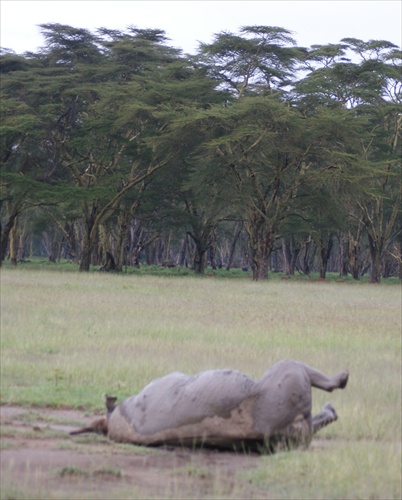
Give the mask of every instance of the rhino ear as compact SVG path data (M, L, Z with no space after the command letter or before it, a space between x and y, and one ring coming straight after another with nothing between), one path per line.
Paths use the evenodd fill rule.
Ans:
M105 403L108 413L111 413L115 408L115 404L117 400L117 397L108 396L106 393L105 398Z

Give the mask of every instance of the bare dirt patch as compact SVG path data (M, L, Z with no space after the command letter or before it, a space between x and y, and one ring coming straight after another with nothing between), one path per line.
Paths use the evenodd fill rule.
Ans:
M87 499L160 498L267 498L266 494L240 475L258 466L259 456L202 450L167 448L152 449L115 443L101 436L90 434L70 437L69 432L94 420L94 415L88 415L81 411L66 409L27 408L4 406L0 408L1 426L1 499L8 500L20 498L41 499L49 498L68 499L83 498Z
M25 408L12 406L0 406L1 437L1 487L0 496L2 500L27 499L33 500L56 499L117 499L157 499L161 498L186 499L228 498L233 499L269 499L267 492L253 484L247 477L247 473L260 465L260 456L256 454L239 454L206 450L195 450L175 448L148 448L116 443L103 436L89 434L70 436L69 432L93 421L98 416L71 409ZM314 447L324 446L325 442L315 442Z

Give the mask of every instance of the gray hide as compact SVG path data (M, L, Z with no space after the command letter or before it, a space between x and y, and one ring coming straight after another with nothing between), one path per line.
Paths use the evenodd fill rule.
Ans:
M236 370L210 370L191 376L176 372L152 381L137 395L128 398L118 405L108 417L108 436L116 441L153 446L165 444L170 445L198 446L269 451L301 445L308 446L315 432L338 418L332 405L327 404L317 416L312 418L312 403L311 386L328 391L347 386L348 371L329 377L297 361L286 360L273 365L258 382Z

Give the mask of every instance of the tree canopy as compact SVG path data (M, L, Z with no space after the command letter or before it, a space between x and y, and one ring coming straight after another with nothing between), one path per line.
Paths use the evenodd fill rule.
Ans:
M401 49L387 41L346 38L337 43L298 48L289 29L266 26L243 26L238 33L218 32L210 44L201 43L197 55L189 56L169 46L164 30L129 27L124 31L101 27L94 32L57 23L41 24L44 46L35 53L16 54L5 50L1 53L0 201L1 219L0 260L8 258L15 264L29 252L46 253L52 259L63 256L79 261L81 271L88 271L91 264L120 271L125 264L151 263L188 265L201 274L207 265L231 266L237 249L237 265L251 268L255 280L268 279L269 269L308 273L315 265L323 278L329 266L342 274L350 272L356 279L369 270L372 282L401 271L402 242L401 227Z

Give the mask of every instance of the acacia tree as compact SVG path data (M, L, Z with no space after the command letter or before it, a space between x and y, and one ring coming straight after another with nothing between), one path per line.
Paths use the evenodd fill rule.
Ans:
M400 197L400 54L390 42L344 39L338 44L301 49L296 47L287 29L252 25L241 29L240 35L219 33L212 44L201 44L197 58L185 58L167 45L163 31L129 28L124 32L102 28L95 33L58 24L42 24L46 45L36 54L17 55L8 53L2 55L1 192L1 258L10 245L13 260L19 216L30 207L43 206L48 219L68 239L72 222L80 212L81 270L88 270L94 248L100 256L113 249L116 268L121 269L128 244L140 247L153 239L168 256L172 233L190 236L194 249L194 268L202 273L208 251L216 245L217 230L222 221L237 221L247 232L254 279L265 279L268 275L269 257L276 241L281 237L290 273L305 242L317 249L323 277L335 230L350 235L350 242L363 242L370 249L372 281L379 281L382 258L398 238ZM355 276L360 276L361 258L352 250L349 261ZM144 238L131 237L133 226L147 228ZM294 83L297 68L302 70L300 82ZM309 260L312 254L304 251L303 258ZM349 226L339 226L339 218Z
M43 116L39 113L37 104L26 90L26 84L42 67L40 62L8 52L3 52L0 57L1 83L2 98L0 105L0 166L1 170L0 185L0 266L3 261L9 247L11 263L16 263L15 245L14 241L17 234L19 216L25 211L38 205L54 204L56 200L56 194L50 190L48 185L42 183L42 179L47 179L53 169L52 156L49 145L45 140L47 132L43 126Z
M287 85L292 81L296 64L303 54L302 49L295 48L295 41L291 36L291 32L283 28L266 26L246 26L240 29L241 36L226 32L222 32L216 35L214 41L210 44L200 43L200 60L205 66L210 76L216 80L221 88L225 88L238 99L250 93L258 93L269 94Z
M385 106L376 109L372 122L372 136L364 145L364 158L362 168L370 168L370 176L365 178L365 191L359 193L356 200L360 219L366 229L369 245L371 260L371 282L378 283L381 278L382 259L385 251L401 231L401 226L396 224L401 212L401 185L400 180L402 176L400 135L402 130L402 118L396 108Z
M302 52L294 47L282 47L282 43L291 41L286 30L263 27L249 27L242 30L247 35L254 35L251 39L226 34L218 36L214 44L202 47L203 61L209 63L208 70L221 86L228 87L237 98L225 106L215 107L204 112L185 117L182 121L184 129L193 127L204 138L196 152L208 167L204 167L205 180L214 171L218 171L221 179L230 179L248 236L254 279L266 279L268 275L269 256L276 240L284 229L286 220L298 206L295 201L303 184L315 181L309 171L316 172L329 168L336 154L338 163L344 152L340 138L347 112L326 113L322 106L314 113L304 113L291 103L286 102L285 94L278 89L289 83L288 74L295 66Z
M219 223L229 216L233 208L233 200L229 201L228 196L227 185L222 179L209 175L208 179L202 178L198 183L195 179L200 176L190 176L191 188L182 191L182 195L186 217L186 233L190 236L194 243L195 247L193 263L193 268L196 273L204 273L208 251L212 251L215 243L216 231Z
M402 118L400 111L402 83L401 76L401 65L402 53L391 44L381 41L371 41L366 43L355 39L349 40L352 49L363 57L362 67L367 68L373 76L374 83L371 87L371 98L359 107L359 111L368 118L367 127L367 134L362 143L362 161L361 168L366 172L364 184L365 189L357 196L357 206L368 237L371 260L371 282L376 283L380 281L382 260L385 251L401 231L400 224L396 224L401 212L402 145L401 146Z
M157 134L164 123L153 118L154 106L147 101L155 78L168 65L177 59L177 51L161 45L159 34L135 29L129 34L115 34L115 40L102 41L86 31L61 25L42 25L47 44L41 53L29 56L38 62L38 71L23 79L17 72L13 77L21 89L21 98L37 109L43 121L41 141L36 149L50 149L51 164L41 181L56 184L63 182L70 187L69 195L81 203L84 227L80 270L88 271L91 260L91 254L99 228L115 211L124 197L136 186L143 186L143 181L168 161L169 155L160 156L147 141L149 136Z
M60 201L66 194L71 196L71 191L65 192L69 179L61 167L60 122L68 116L72 122L75 111L76 96L72 99L66 90L77 85L77 74L69 63L72 52L58 53L54 60L43 50L37 54L27 53L22 56L6 53L2 58L2 88L5 119L2 123L2 146L4 153L2 165L2 185L8 193L20 193L18 204L20 211L32 207L34 203L51 206ZM86 38L87 32L81 30L82 37ZM76 31L72 38L79 35Z
M116 211L119 215L116 220L118 232L117 267L122 268L122 254L129 221L144 204L144 191L150 184L149 180L163 166L169 165L169 172L157 186L165 193L164 184L169 185L173 196L179 191L177 181L173 188L171 181L175 179L178 152L166 141L158 140L170 120L185 109L204 107L214 100L214 82L205 77L205 71L190 61L179 57L179 51L162 45L165 39L162 31L131 28L126 32L98 29L100 36L96 37L87 31L62 25L41 25L47 44L40 54L30 54L28 58L37 64L38 70L26 78L19 72L15 72L9 84L11 92L15 83L21 88L22 100L28 101L35 114L41 116L41 135L34 150L46 152L48 169L39 176L42 181L57 186L63 183L63 196L82 206L83 237L80 270L88 270L92 252L99 230ZM154 206L146 208L148 214L158 212L158 196L147 197L154 200ZM61 221L56 221L57 227L62 228Z
M138 217L136 212L141 209L140 218L157 231L163 231L168 221L176 227L183 219L183 211L178 215L177 203L181 204L188 216L191 203L193 208L194 198L189 201L188 188L181 185L186 179L189 166L186 162L194 138L188 143L183 143L182 137L174 137L174 133L168 135L169 124L185 113L205 108L218 99L213 80L205 76L205 71L194 61L179 57L176 51L159 44L161 33L147 30L135 30L134 51L130 53L129 48L133 41L119 38L116 43L107 43L108 49L115 53L118 60L131 67L134 59L143 61L137 73L130 77L127 68L123 72L125 86L130 87L133 94L122 100L119 124L129 128L135 126L136 136L129 139L133 144L138 160L150 164L157 159L157 166L137 183L138 189L136 193L129 189L127 200L121 199L119 206L120 218L124 227L127 228L127 213L129 218ZM124 244L124 234L120 234L118 269L121 264L121 251ZM197 271L203 272L203 259L199 259L201 266ZM149 243L155 239L157 232L149 238ZM137 95L142 95L139 103ZM194 221L194 211L190 219ZM182 196L187 189L187 196ZM151 51L148 56L146 50Z
M359 258L356 252L362 237L361 230L366 232L371 254L371 281L378 282L380 278L382 255L398 231L395 227L400 205L400 186L397 180L401 174L400 151L400 138L401 122L399 114L401 84L400 77L400 53L391 42L373 40L366 42L348 37L335 46L313 46L306 56L305 67L309 73L295 86L296 100L305 114L313 114L319 105L332 110L342 108L351 112L355 117L356 126L349 129L342 141L344 145L344 160L342 169L332 169L324 180L331 185L332 196L346 216L355 218L359 223L349 225L349 242L352 272L355 277L359 276ZM350 53L361 60L354 62L347 57Z
M198 273L203 273L206 265L206 255L213 242L215 230L220 221L225 218L231 208L227 186L217 170L199 154L208 135L208 131L199 126L196 117L204 116L205 112L215 106L221 107L231 96L224 90L216 89L216 82L208 76L208 70L196 59L192 58L175 67L179 84L174 87L168 84L165 91L167 95L174 95L168 104L166 100L158 113L167 125L162 134L156 139L155 145L158 150L170 152L173 156L167 167L156 176L157 194L160 200L170 199L170 203L165 203L158 215L175 230L185 232L185 242L189 236L194 245L192 268Z
M107 80L97 85L96 97L83 120L79 135L72 138L65 150L66 163L72 170L78 185L90 192L95 188L94 196L83 202L85 229L83 245L83 255L80 270L89 270L90 255L97 236L98 229L117 209L121 209L124 197L137 185L142 191L145 187L144 181L169 161L169 154L159 155L148 141L149 137L158 133L165 124L154 117L155 105L150 96L158 72L162 72L164 67L174 62L177 56L176 51L159 44L159 33L144 32L135 29L133 36L120 34L107 42L106 63L110 61ZM121 220L121 247L124 242L124 230L127 221ZM136 206L132 204L130 210L131 217ZM107 194L106 199L102 200L102 190Z
M254 279L267 278L268 268L268 258L283 218L286 205L298 181L294 177L297 173L301 157L296 155L300 146L291 146L287 138L289 134L295 139L300 124L295 113L279 100L274 98L246 97L227 107L217 106L196 115L189 116L182 120L183 130L196 129L204 138L195 153L205 167L199 175L204 175L204 186L211 179L217 179L223 194L217 197L234 211L234 206L239 210L249 237L251 258L254 264Z
M247 26L242 28L240 36L229 33L219 33L212 44L200 44L200 58L209 73L217 82L218 87L227 89L237 102L231 104L229 100L226 107L217 108L202 117L194 117L199 127L211 132L206 134L207 140L203 156L214 169L219 168L221 179L230 179L235 190L237 201L241 199L241 215L249 240L254 279L268 278L268 258L279 230L283 214L281 209L290 197L294 184L288 175L297 166L289 161L284 150L285 130L288 126L295 132L297 119L292 123L290 119L291 110L282 104L279 89L288 84L301 52L295 47L289 31L282 28L262 26ZM293 148L287 143L288 151Z

